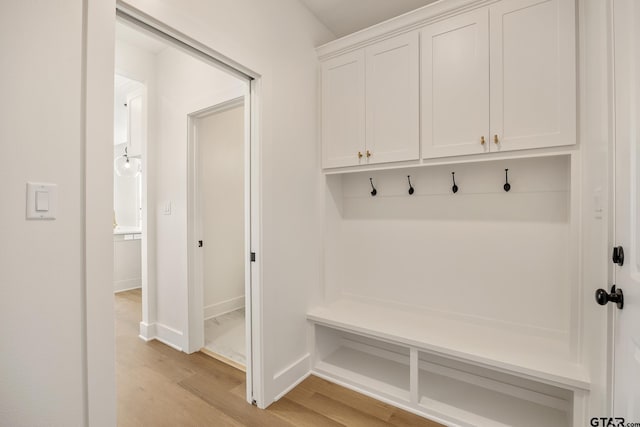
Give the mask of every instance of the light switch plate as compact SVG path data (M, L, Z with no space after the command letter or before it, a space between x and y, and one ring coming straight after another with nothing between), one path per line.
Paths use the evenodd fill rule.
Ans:
M26 215L27 219L55 219L57 212L57 185L48 183L38 183L28 182L27 186Z

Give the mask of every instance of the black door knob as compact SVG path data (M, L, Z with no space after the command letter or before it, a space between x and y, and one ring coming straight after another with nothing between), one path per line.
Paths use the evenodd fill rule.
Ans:
M610 302L615 303L619 309L623 309L624 305L624 298L622 290L617 288L614 284L611 289L611 293L607 293L607 291L603 289L596 290L595 295L596 302L600 305L605 305Z

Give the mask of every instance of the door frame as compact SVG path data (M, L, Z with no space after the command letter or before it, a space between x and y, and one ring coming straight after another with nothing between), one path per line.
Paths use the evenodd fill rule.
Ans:
M260 118L262 81L259 74L133 7L118 0L116 4L116 16L166 40L174 46L190 54L219 69L247 82L243 102L245 106L245 243L247 261L251 252L261 254L261 193ZM255 262L245 262L245 300L247 353L246 360L246 401L264 407L263 362L262 330L260 321L262 311L261 274L262 268L259 256ZM188 302L188 313L185 331L185 343L189 346L185 350L189 353L200 349L191 350L191 335L197 336L198 325L192 328L192 321L198 320L191 313L200 313L201 324L199 328L203 329L203 310L202 288L200 288L199 310L191 309L199 302L192 285L191 250L195 247L192 232L193 222L191 218L193 208L190 204L192 187L191 152L188 151L187 180L187 202L188 206L187 217L188 278L187 282ZM188 137L188 150L191 150L192 138ZM191 117L189 117L189 135L191 132Z
M622 13L616 8L616 4L622 2L614 0L607 0L609 32L608 46L609 52L609 90L610 148L611 156L610 163L609 190L611 195L609 208L611 212L608 249L610 255L611 249L622 243L627 251L627 258L636 251L627 249L627 244L619 240L618 205L618 172L619 168L618 155L619 140L618 135L619 128L618 89L619 84L617 72L618 61L616 57L616 40L627 38L632 29L624 19L617 19L623 16L628 18L627 11L622 7ZM616 366L616 354L619 348L616 347L616 337L618 333L619 325L618 309L612 304L608 304L608 337L607 348L608 366L607 401L609 413L612 418L623 414L615 414L616 406L616 371L620 368ZM621 286L618 274L619 270L613 262L609 262L608 276L610 285ZM632 237L628 246L634 250L635 241ZM633 222L630 231L632 236L635 235ZM633 160L633 148L630 156ZM623 283L621 289L625 291ZM629 303L627 299L625 306ZM636 95L631 93L631 97Z
M608 115L609 127L607 136L609 140L608 149L610 155L609 159L608 206L609 214L608 229L608 235L606 253L614 246L615 239L616 193L616 125L615 121L616 109L616 97L615 90L616 86L615 71L615 33L616 29L614 19L614 0L607 0L606 4L607 16L607 25L608 77ZM609 416L614 417L614 397L615 353L614 345L616 316L612 304L608 304L607 311L606 371L606 411ZM607 262L607 279L606 288L607 292L610 285L615 283L615 270L611 262Z
M248 83L244 96L237 97L188 114L187 172L187 249L189 298L188 303L188 328L186 336L187 347L185 352L190 353L199 351L204 345L204 279L203 275L204 265L203 255L198 246L198 240L202 239L204 220L202 214L202 186L199 163L201 149L197 136L197 125L199 119L220 113L240 106L244 107L243 167L244 183L244 245L246 257L244 265L245 287L245 309L246 317L245 324L250 326L251 320L250 306L251 282L251 275L249 255L251 251L251 142L249 137L250 131L250 101L244 101L250 97ZM247 339L247 365L251 365L251 340ZM246 327L245 338L250 338L250 328Z

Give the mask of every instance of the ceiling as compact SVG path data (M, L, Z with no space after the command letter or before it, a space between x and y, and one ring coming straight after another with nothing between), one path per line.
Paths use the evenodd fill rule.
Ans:
M299 0L337 37L341 37L426 5L434 2L437 0Z

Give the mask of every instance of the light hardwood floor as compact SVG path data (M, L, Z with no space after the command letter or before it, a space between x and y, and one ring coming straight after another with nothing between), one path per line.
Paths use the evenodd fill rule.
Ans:
M417 426L434 427L440 425L312 376L266 410L261 410L245 402L244 373L199 352L188 356L156 341L145 343L137 337L141 310L141 295L139 290L117 293L115 298L116 316L116 359L118 418L118 426L269 426L280 427L327 426Z

